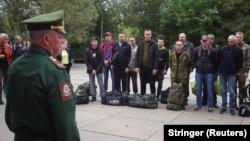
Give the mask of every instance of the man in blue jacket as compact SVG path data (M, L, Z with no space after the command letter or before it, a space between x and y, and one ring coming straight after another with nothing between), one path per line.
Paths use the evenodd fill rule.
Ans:
M227 89L227 84L228 82L229 92L230 94L229 107L231 115L235 115L234 109L235 107L235 98L236 90L235 85L236 79L236 75L241 68L243 64L243 53L242 49L238 48L237 45L237 39L235 35L230 35L228 38L228 43L226 46L222 47L219 53L219 69L220 81L222 97L222 108L220 112L220 114L222 114L227 111L227 93L228 87Z

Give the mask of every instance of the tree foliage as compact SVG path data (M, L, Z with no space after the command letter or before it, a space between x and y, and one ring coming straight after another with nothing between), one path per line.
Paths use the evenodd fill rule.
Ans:
M171 45L177 39L179 33L183 32L187 34L188 40L194 43L197 45L202 34L214 33L216 37L215 41L221 45L225 44L228 35L233 34L237 31L241 31L245 33L245 41L250 43L250 21L250 2L246 0L191 0L112 0L1 0L0 5L1 21L0 32L5 32L12 36L19 34L24 37L27 36L25 25L21 24L21 21L39 14L44 13L52 12L63 8L65 12L65 28L68 34L66 36L71 44L75 46L87 46L88 40L91 36L96 36L103 39L104 33L108 31L113 32L113 39L117 41L117 36L119 32L125 32L127 39L131 36L137 37L135 38L140 41L143 37L143 31L148 28L153 31L153 38L160 36L165 38L167 46Z
M168 1L167 5L162 7L161 14L161 22L163 29L165 35L169 37L170 37L170 41L174 41L177 40L178 34L183 32L187 34L188 38L188 39L197 44L199 44L199 37L203 34L214 33L216 29L214 27L220 20L216 6L216 4L217 0L202 1L198 0L191 0L187 1L179 0L168 0ZM195 39L198 39L196 43Z

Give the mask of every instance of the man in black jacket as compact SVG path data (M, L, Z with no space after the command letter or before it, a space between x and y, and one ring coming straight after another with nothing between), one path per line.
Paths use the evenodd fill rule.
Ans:
M119 41L115 43L114 52L111 63L111 67L114 71L115 87L116 91L119 92L123 92L128 91L128 89L127 85L129 69L131 64L131 52L132 54L131 48L132 48L130 44L125 40L125 34L123 33L119 33L119 37L118 35ZM122 82L122 90L121 87L120 82Z
M85 53L85 63L87 67L87 73L89 74L90 86L91 93L92 97L91 102L97 101L96 100L96 98L95 77L97 77L100 93L100 95L105 95L106 93L105 88L104 90L103 79L103 68L102 70L103 64L103 52L101 48L101 47L98 46L98 40L96 37L92 37L90 40L90 42L91 46L89 47Z
M138 46L136 61L137 74L138 73L140 72L141 92L141 93L143 96L146 92L146 85L149 81L151 94L154 94L155 96L155 92L156 90L154 84L154 80L156 76L158 67L158 46L156 42L152 39L152 32L150 29L146 29L144 32L144 39Z

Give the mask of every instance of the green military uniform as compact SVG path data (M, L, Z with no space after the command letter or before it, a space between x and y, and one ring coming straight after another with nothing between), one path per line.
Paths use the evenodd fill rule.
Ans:
M171 84L172 86L173 82L177 82L182 83L184 92L186 95L186 97L188 97L189 85L189 79L191 64L191 58L190 54L186 51L185 51L179 55L179 59L177 58L177 54L175 51L171 53L169 57L169 66L171 74L170 73L171 80Z
M7 101L5 117L6 123L10 130L15 133L15 141L80 141L79 133L75 119L75 99L73 94L73 90L68 73L64 69L65 67L58 61L54 57L50 56L46 50L36 45L31 45L27 53L26 53L14 62L10 67L7 73ZM64 33L63 27L59 32Z
M246 72L248 73L250 68L250 46L247 44L243 42L239 44L238 43L239 47L243 50L243 58L244 60L243 65L242 67L236 75L236 76L238 83L239 92L238 96L239 100L239 104L242 104L243 100L246 96L246 92L245 88L246 80L244 76L245 71ZM237 98L236 99L237 101Z

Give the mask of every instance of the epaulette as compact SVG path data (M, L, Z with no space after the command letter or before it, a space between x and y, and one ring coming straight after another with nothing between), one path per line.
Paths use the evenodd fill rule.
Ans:
M62 64L55 58L52 56L51 57L50 55L49 60L59 68L61 69L65 69L66 67Z

